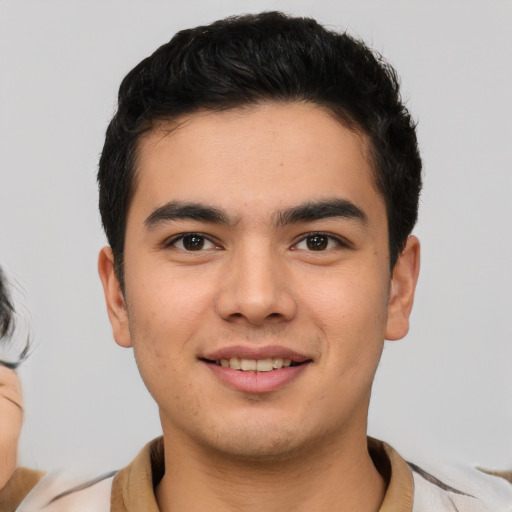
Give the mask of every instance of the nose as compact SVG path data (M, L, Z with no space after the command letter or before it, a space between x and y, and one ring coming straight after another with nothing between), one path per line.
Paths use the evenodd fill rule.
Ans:
M216 304L217 313L222 319L234 323L244 323L256 326L286 322L291 320L296 315L297 305L290 288L290 282L284 259L270 247L256 243L251 246L240 248L232 257L224 270Z

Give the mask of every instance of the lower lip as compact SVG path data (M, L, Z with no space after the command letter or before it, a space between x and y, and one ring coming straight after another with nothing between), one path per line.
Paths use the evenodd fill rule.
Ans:
M306 369L308 363L270 371L266 372L242 371L209 363L205 363L216 376L224 383L235 390L246 393L266 393L278 390L293 381Z

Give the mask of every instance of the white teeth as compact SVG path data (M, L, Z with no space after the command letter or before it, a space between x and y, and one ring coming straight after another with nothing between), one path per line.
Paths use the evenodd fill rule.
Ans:
M281 358L273 358L272 360L273 368L275 369L279 369L283 367L283 359Z
M265 372L272 371L273 369L273 363L272 359L264 359L262 360L257 360L256 369L258 371Z
M242 370L247 371L255 371L257 368L257 360L243 359L243 357L240 361L240 366Z
M268 372L276 369L280 369L284 367L288 367L292 364L290 359L276 358L259 359L259 360L232 357L229 359L221 359L216 361L217 365L224 367L229 367L232 369L246 371Z
M241 369L240 364L238 358L234 357L231 357L229 361L229 366L233 369L239 370Z

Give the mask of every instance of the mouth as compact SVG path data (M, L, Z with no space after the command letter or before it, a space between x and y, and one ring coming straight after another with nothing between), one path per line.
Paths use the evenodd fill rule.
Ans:
M313 363L313 359L283 347L276 346L258 347L239 346L235 347L227 347L198 358L219 380L229 387L241 392L255 394L276 391L293 382Z
M234 370L245 372L270 372L284 368L299 366L311 361L310 360L298 361L294 361L291 359L276 357L260 359L252 359L234 356L229 358L222 358L215 360L204 359L205 362L226 368L230 368Z

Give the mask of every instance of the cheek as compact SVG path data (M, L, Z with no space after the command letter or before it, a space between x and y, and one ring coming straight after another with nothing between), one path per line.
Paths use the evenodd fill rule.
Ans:
M195 353L190 344L209 322L213 302L210 296L210 289L203 280L198 279L195 275L190 276L176 275L166 276L164 271L144 273L144 279L134 273L126 283L127 301L130 333L135 357L139 371L150 393L159 401L158 394L162 392L169 393L170 389L176 390L184 381L183 377L189 365L195 363Z
M303 293L303 305L313 322L321 331L326 342L325 353L326 358L339 368L339 372L343 373L349 368L372 367L378 364L385 336L388 298L386 274L378 273L350 271L346 270L331 274L324 282L317 280L315 287L309 289L308 293Z
M388 290L389 280L380 273L368 271L360 273L356 270L344 269L345 270L332 271L323 276L316 276L310 286L306 284L301 287L300 293L304 306L320 325L325 329L343 332L350 330L377 331L384 332L387 316Z
M156 346L161 345L166 346L172 341L174 346L183 344L203 322L208 309L213 302L211 295L212 286L204 278L193 272L169 272L164 264L161 268L154 268L142 275L132 274L132 280L127 282L127 298L130 323L132 334L135 338L134 343L144 337L144 342Z

